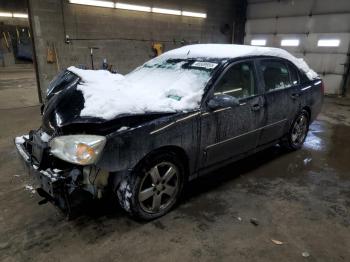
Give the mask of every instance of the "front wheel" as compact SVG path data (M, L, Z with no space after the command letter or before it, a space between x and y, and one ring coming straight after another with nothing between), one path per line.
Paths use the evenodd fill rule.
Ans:
M171 152L165 152L156 155L143 161L134 171L131 175L123 179L121 182L117 192L119 201L122 208L135 217L144 220L150 220L161 216L165 214L178 202L183 188L184 180L184 167L182 162L178 159L176 155Z
M306 138L309 128L309 123L310 121L308 112L306 110L302 110L297 116L293 122L289 132L285 138L282 142L283 146L290 150L296 150L301 148Z

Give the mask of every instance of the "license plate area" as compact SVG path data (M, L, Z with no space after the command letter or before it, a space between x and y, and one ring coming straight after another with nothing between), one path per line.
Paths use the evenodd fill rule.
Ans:
M37 177L37 186L42 189L53 198L56 198L63 194L63 188L64 180L63 178L56 175L54 177L54 173L49 170L45 170L47 171L41 171L37 174L36 179Z
M40 131L31 131L29 134L29 141L27 141L28 145L27 149L31 149L31 153L32 163L38 165L40 169L46 168L45 167L45 160L47 160L48 154L48 143L41 140L41 135Z

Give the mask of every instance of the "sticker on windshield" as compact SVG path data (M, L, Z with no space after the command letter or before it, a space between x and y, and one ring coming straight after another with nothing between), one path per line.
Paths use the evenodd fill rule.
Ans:
M195 62L190 66L194 67L198 67L208 69L213 69L219 64L210 62L204 62L198 61L196 62Z

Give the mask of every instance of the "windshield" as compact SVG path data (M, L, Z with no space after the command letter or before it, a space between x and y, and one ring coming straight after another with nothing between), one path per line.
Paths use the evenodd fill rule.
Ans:
M84 99L84 107L80 114L82 116L98 117L106 119L110 119L118 115L125 114L142 114L148 112L166 112L189 111L199 108L206 85L212 76L218 66L218 62L213 62L183 59L172 59L161 57L151 60L125 76L117 75L104 70L83 70L72 67L68 69L82 78L76 89L83 93Z
M205 86L211 77L218 64L214 62L177 59L156 59L151 60L125 76L125 80L136 85L140 88L143 88L149 92L163 93L166 97L180 101L184 98L196 98L194 102L199 103L204 91Z

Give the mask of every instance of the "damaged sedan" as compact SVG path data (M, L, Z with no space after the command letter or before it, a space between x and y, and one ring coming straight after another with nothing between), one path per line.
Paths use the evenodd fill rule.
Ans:
M82 200L88 197L99 199L109 192L115 192L123 209L136 218L150 220L166 214L179 200L186 183L217 168L278 143L291 150L299 149L305 140L309 126L321 109L323 93L323 83L316 73L310 69L304 61L296 58L284 50L273 48L232 45L208 45L189 45L168 52L147 62L127 75L123 76L102 70L87 70L70 67L58 75L50 84L42 111L42 123L41 127L15 139L17 150L37 182L37 191L45 200L53 203L69 215Z

